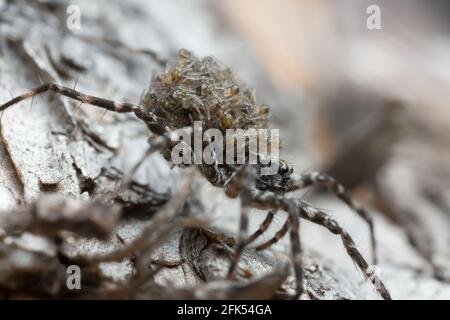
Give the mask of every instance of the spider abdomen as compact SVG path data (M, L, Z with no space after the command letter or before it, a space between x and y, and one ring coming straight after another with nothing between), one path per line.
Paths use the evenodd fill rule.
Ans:
M144 96L143 103L172 129L176 129L192 125L194 121L201 121L204 129L215 128L225 133L226 129L233 129L266 128L268 124L269 107L257 104L254 91L243 83L230 69L219 62L211 56L199 58L186 49L180 49L177 64L165 70L161 71L154 75L149 91Z

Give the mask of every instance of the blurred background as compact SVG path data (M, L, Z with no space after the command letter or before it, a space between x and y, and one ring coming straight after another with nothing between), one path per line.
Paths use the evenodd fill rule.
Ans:
M24 39L23 49L31 56L45 57L40 67L60 82L71 83L77 78L77 89L119 100L136 101L149 81L151 72L157 67L143 57L105 48L115 60L125 61L124 65L113 67L91 53L79 36L116 40L131 48L153 49L163 57L173 57L179 48L185 47L201 55L213 55L228 65L252 87L256 89L258 101L272 106L272 127L279 128L284 141L282 155L293 163L297 172L320 170L333 175L351 190L353 196L374 211L381 257L380 269L395 298L450 298L450 124L450 2L443 0L422 1L416 0L379 1L375 0L317 0L137 1L20 1L25 7L13 7L3 0L0 9L9 12L2 15L0 30L3 37ZM335 216L348 229L366 256L370 256L367 227L344 206L321 190L300 195ZM321 229L305 222L302 235L306 248L315 250L354 274L358 274L338 240ZM69 24L68 20L72 13L66 10L71 4L80 8L80 26ZM101 119L103 131L113 126L112 114ZM34 29L29 21L36 11L43 24ZM257 225L265 216L256 214L252 224ZM3 122L5 140L9 139L5 115ZM98 119L98 110L88 110L93 119ZM22 81L22 89L32 85L29 79ZM114 135L106 135L105 139L114 144ZM4 69L2 83L8 83ZM42 65L51 64L51 72ZM10 95L2 92L2 101ZM286 239L279 246L289 245ZM43 41L47 37L57 41Z
M449 5L447 1L300 1L265 1L231 1L222 7L234 29L246 39L270 76L271 81L283 92L294 92L304 97L306 103L291 105L288 112L296 114L296 118L286 115L284 119L300 131L294 133L287 151L292 158L305 157L304 163L294 161L300 171L317 167L336 177L355 192L359 200L374 208L403 230L410 244L429 265L434 278L447 283L449 279L450 235L450 85L450 42ZM374 4L379 10L379 29L370 28L367 24L374 11L368 10ZM381 231L378 235L391 249L401 253L402 249L391 244L390 233ZM300 136L305 137L303 149L299 149ZM291 154L296 150L302 154Z

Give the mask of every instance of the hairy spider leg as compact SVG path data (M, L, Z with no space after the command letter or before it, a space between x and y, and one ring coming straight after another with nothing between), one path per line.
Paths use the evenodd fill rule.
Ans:
M246 241L248 226L248 215L251 208L251 202L250 189L243 186L250 186L253 175L253 168L249 165L243 165L240 169L235 172L225 184L225 192L229 198L235 198L240 196L241 205L240 210L240 218L239 229L236 246L235 253L232 258L228 272L228 278L231 278L237 266L243 250L246 245Z
M247 246L258 238L265 232L267 231L273 220L275 216L275 214L273 211L269 210L264 220L260 225L258 229L247 239L246 244Z
M290 224L290 220L288 217L282 227L278 230L272 238L261 244L256 247L256 250L260 251L268 248L276 243L280 240L286 235L289 230Z
M300 175L299 178L293 181L293 185L289 191L293 191L316 185L325 186L328 191L332 193L343 202L351 209L355 212L368 224L370 233L370 238L372 250L372 258L373 264L377 264L377 244L375 236L374 225L372 218L367 210L352 199L349 195L344 186L331 176L317 172L313 172Z
M158 117L143 107L128 103L118 102L88 95L64 86L53 83L46 83L8 101L0 106L0 112L4 111L7 108L24 100L49 91L53 93L68 97L81 102L92 105L111 111L119 113L134 113L139 119L143 120L151 131L157 134L164 134L169 132L170 130Z
M299 231L300 227L300 221L299 210L293 199L286 198L285 196L266 191L254 190L251 194L252 207L260 209L282 210L288 213L288 219L290 227L290 234L291 256L296 282L296 294L294 298L298 298L304 291L303 278L303 267L302 250Z
M300 214L302 218L324 227L332 233L340 236L344 247L352 260L362 272L366 278L370 280L383 299L390 300L391 298L390 294L380 279L376 275L371 272L368 264L359 251L350 235L329 215L313 207L301 200L296 200L297 205L300 209Z

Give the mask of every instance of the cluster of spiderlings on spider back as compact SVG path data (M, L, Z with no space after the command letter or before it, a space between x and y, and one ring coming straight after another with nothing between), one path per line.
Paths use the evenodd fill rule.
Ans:
M175 65L154 75L150 86L150 90L144 94L141 103L161 119L172 130L192 125L194 121L201 121L203 130L210 128L220 129L225 135L227 129L267 128L268 124L269 108L264 105L257 105L254 91L248 87L228 68L210 56L199 58L185 48L179 51L178 61Z

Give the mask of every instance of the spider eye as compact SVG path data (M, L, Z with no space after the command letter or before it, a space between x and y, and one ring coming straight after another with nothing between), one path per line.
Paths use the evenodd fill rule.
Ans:
M292 167L288 164L283 162L280 167L279 170L279 174L283 176L287 176L291 175L293 171Z

